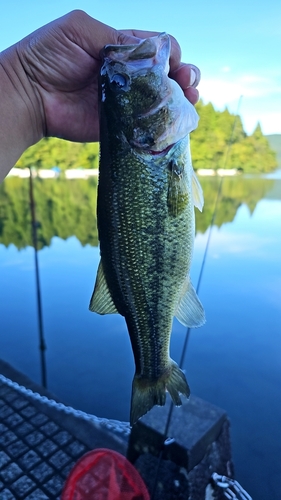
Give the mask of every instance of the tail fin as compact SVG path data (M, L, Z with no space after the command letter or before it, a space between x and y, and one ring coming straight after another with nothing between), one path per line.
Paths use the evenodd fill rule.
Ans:
M171 360L168 370L157 380L153 381L135 376L133 381L131 407L130 421L130 425L133 425L139 418L145 414L155 405L164 406L166 399L166 390L168 390L173 401L176 406L180 406L182 403L179 393L181 393L187 397L190 395L190 390L184 374L175 362Z

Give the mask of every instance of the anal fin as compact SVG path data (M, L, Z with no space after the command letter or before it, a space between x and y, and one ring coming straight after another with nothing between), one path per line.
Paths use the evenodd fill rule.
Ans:
M89 309L93 312L95 312L102 315L107 314L113 314L118 312L115 306L105 278L103 269L101 261L100 262L98 268L95 286L90 302Z
M182 292L182 294L177 307L175 315L176 317L184 326L192 328L201 326L206 322L204 309L190 280L189 275L186 279Z

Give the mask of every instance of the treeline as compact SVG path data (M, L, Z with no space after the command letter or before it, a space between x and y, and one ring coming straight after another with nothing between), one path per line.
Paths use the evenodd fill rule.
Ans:
M96 213L97 189L97 178L92 178L88 180L78 180L68 181L62 178L51 180L43 180L36 178L34 182L34 196L36 207L36 216L38 231L39 248L49 246L53 237L57 236L64 239L74 235L84 245L98 246L98 239ZM19 249L32 245L31 218L28 179L8 178L0 186L0 244L7 246L13 244ZM231 222L234 218L239 207L244 203L252 213L257 204L273 186L274 181L255 177L246 179L239 176L224 179L220 200L217 210L215 225L219 227L224 223ZM220 180L218 177L200 178L205 200L203 214L196 210L196 231L204 234L211 222Z
M246 173L272 172L277 166L276 154L271 148L268 140L263 134L260 125L258 124L252 135L247 135L244 130L241 119L239 115L232 114L226 109L223 111L217 111L211 103L205 104L200 100L196 107L200 118L198 128L191 135L191 144L193 165L195 169L232 169L234 168Z
M47 169L55 167L59 167L62 171L73 168L78 168L97 169L99 162L99 143L76 143L51 137L49 138L45 138L33 146L26 150L16 164L16 167L20 167L24 168L30 166L38 169L42 168Z
M267 193L271 190L274 184L273 180L266 180L257 176L246 178L242 176L236 176L234 177L225 177L222 184L219 202L216 211L215 225L220 228L224 223L229 223L233 221L240 206L245 204L252 215L259 201L266 197ZM195 209L196 227L196 232L204 234L210 225L212 220L218 191L221 180L218 176L213 177L200 177L200 183L202 187L204 195L204 208L202 213Z
M38 243L39 249L50 245L53 237L57 236L65 240L74 234L83 246L87 244L98 246L98 239L96 213L97 195L97 178L94 177L86 181L82 180L68 181L64 179L47 180L35 179L33 185L36 215ZM31 218L29 187L29 180L14 177L6 179L0 186L0 244L7 246L13 244L19 249L32 245Z
M272 135L267 135L266 137L272 149L275 151L277 159L278 166L281 167L281 134L270 134Z
M246 173L271 172L277 167L276 155L272 150L267 139L262 133L260 125L258 125L252 135L246 135L240 117L230 113L226 108L223 112L215 110L211 103L205 104L200 100L196 107L200 118L198 127L191 135L191 144L193 164L195 169L218 169L225 168L230 169L234 168ZM74 168L98 168L99 154L99 143L75 143L54 138L45 138L27 150L17 162L16 167L51 168L57 166L62 170ZM228 145L231 140L231 147L228 152ZM231 132L235 121L234 133Z

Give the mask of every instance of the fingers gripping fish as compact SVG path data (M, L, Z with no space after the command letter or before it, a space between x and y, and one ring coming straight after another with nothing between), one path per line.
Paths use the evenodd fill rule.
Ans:
M184 326L197 327L205 322L204 310L189 279L195 232L194 205L203 210L203 194L191 164L189 141L189 133L197 124L197 113L187 100L178 84L168 77L170 48L169 35L163 34L142 41L139 45L105 46L100 85L100 167L98 193L98 227L101 257L94 290L89 309L100 314L119 313L125 317L133 350L136 368L132 389L131 412L130 421L132 425L155 405L164 405L167 389L176 405L181 405L180 392L188 397L190 392L184 373L170 357L169 352L172 323L174 315Z

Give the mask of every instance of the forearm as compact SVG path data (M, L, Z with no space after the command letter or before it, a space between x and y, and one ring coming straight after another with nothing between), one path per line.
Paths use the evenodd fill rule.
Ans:
M0 183L11 169L24 151L30 146L38 141L43 136L39 129L43 127L39 122L38 115L39 117L38 109L40 105L39 101L24 72L17 54L16 45L0 54Z

